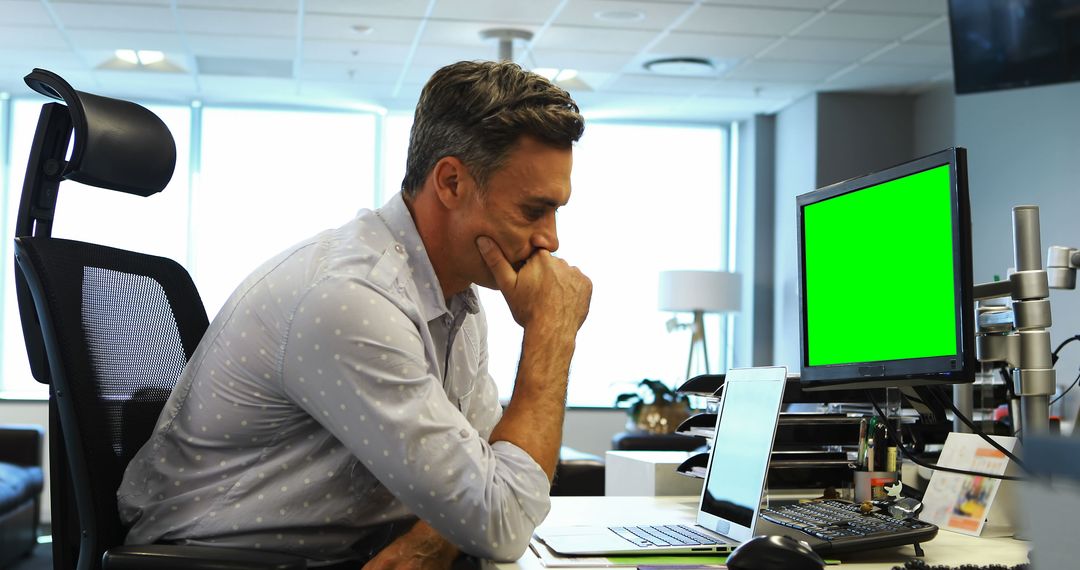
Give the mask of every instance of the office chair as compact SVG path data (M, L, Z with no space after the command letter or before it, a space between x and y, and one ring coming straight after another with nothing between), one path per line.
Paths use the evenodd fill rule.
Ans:
M50 386L50 441L54 568L82 570L152 568L169 570L300 569L307 565L304 558L262 551L170 545L122 546L126 533L118 514L116 492L128 462L153 433L160 410L209 324L197 289L185 269L170 259L92 244L50 237L59 183L65 179L147 197L163 189L173 174L176 155L174 141L166 126L150 111L132 103L76 91L64 79L50 72L35 68L24 80L36 92L67 104L47 103L41 108L15 227L16 287L27 350L34 378ZM70 158L65 158L72 134L74 138Z

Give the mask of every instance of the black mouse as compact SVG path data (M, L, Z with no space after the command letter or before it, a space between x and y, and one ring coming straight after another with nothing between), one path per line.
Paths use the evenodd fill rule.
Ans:
M729 556L726 563L727 567L732 570L823 570L826 562L805 543L787 536L761 536L754 537L738 546Z

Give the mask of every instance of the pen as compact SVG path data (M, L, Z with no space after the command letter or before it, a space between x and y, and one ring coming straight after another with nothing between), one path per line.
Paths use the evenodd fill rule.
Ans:
M873 431L874 445L874 469L879 470L885 470L887 467L887 452L888 444L886 436L886 420L882 418L877 421Z
M875 439L877 423L877 416L872 416L869 421L869 425L867 437L867 450L866 454L867 462L867 470L872 472L875 468L875 449L876 443Z
M865 468L866 451L867 443L867 420L865 417L860 420L858 442L858 450L856 466L860 470Z

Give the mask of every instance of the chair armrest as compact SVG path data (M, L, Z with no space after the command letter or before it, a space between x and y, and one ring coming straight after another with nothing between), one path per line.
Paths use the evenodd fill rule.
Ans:
M26 467L41 467L43 459L43 448L44 432L41 427L29 425L2 425L0 429L0 461Z
M302 570L306 568L306 558L286 554L253 550L196 546L166 545L154 545L127 545L110 548L103 556L102 570Z

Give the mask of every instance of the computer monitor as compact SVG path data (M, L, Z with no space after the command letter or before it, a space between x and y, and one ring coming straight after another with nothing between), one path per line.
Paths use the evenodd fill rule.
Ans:
M975 380L973 281L971 265L971 238L965 148L950 149L861 177L840 182L797 197L800 290L801 356L801 386L804 390L960 383Z

